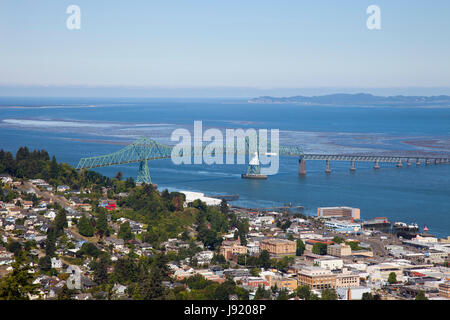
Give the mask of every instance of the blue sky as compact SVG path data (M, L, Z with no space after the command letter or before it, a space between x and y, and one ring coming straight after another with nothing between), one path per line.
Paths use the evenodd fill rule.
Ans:
M148 0L142 1L64 0L4 0L0 4L0 86L154 86L168 88L209 87L304 88L329 87L387 88L404 87L450 87L450 0L421 1L398 0L394 1L334 0L298 1L232 0ZM366 7L375 3L381 8L382 30L368 30L366 26ZM70 31L66 27L66 9L71 3L81 7L81 30Z

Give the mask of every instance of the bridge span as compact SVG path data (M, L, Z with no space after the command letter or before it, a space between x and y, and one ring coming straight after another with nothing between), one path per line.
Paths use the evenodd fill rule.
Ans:
M330 161L346 161L350 162L350 171L356 171L356 162L374 162L374 169L380 169L380 163L396 163L396 167L403 167L403 163L410 167L414 162L416 166L420 166L422 161L427 165L434 163L435 165L440 164L447 164L450 162L450 158L441 156L436 157L426 156L394 156L372 155L341 155L319 154L305 154L301 156L300 155L298 171L299 175L306 175L306 160L319 160L325 161L325 173L331 173Z
M150 173L148 165L148 161L152 160L165 159L171 158L174 146L161 144L151 139L143 137L131 144L113 153L85 158L81 158L76 168L80 170L120 165L132 163L139 163L139 168L136 182L141 183L151 183ZM397 163L397 167L402 167L405 162L409 167L414 160L416 165L420 165L423 160L427 166L433 162L434 164L444 163L449 163L449 157L403 156L361 155L338 155L316 154L305 154L300 146L287 146L279 145L277 156L292 156L299 157L299 166L298 173L301 175L306 175L306 160L321 160L326 162L325 173L331 173L330 161L350 161L350 171L356 171L356 161L374 162L374 169L380 169L380 163ZM245 148L232 148L229 152L225 145L222 154L230 154L234 156L249 154L249 140L245 139ZM198 156L203 154L208 146L201 146L189 148L188 153L193 156ZM259 170L259 164L255 165L250 162L249 169ZM273 151L269 142L268 142L266 151ZM218 156L221 153L214 151ZM179 156L183 155L181 150Z

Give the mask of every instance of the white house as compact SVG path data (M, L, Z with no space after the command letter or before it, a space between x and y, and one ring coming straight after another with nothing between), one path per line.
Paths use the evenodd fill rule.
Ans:
M54 257L52 258L51 259L51 268L59 269L62 268L63 264L61 260Z
M52 220L56 217L56 213L52 210L49 211L44 214L45 218Z

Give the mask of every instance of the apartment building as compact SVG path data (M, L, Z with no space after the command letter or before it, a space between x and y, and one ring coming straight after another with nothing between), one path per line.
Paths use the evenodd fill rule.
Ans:
M260 246L260 250L267 250L269 253L274 254L295 254L296 250L296 243L297 242L288 240L282 239L266 239L261 241Z
M336 286L336 275L329 270L318 267L308 267L306 266L299 270L298 269L297 277L299 285L308 285L312 289L317 289L322 290L320 289L335 288Z
M327 254L333 256L339 257L343 257L352 255L352 251L350 246L346 244L335 244L333 245L328 245L327 248Z
M345 270L343 270L343 272L336 275L336 288L346 288L359 287L360 285L360 278L359 274L355 273Z
M344 217L356 219L360 219L360 210L359 208L355 208L340 206L342 207L321 207L317 208L317 216L320 217L326 218L337 217Z
M447 298L450 298L450 281L445 281L447 282L441 283L439 285L439 296Z
M246 254L247 252L247 247L245 246L240 245L236 244L232 244L234 245L229 245L221 246L220 250L220 254L222 254L227 260L229 259L235 254L239 255L240 254Z

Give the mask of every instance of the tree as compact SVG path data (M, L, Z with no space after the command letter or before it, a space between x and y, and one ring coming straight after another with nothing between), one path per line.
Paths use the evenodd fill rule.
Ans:
M322 292L321 296L321 300L337 300L338 298L337 294L335 290L335 289L330 288L328 289L324 289Z
M258 277L261 271L259 268L253 268L251 269L250 270L250 274L255 277Z
M209 229L203 224L199 226L198 231L197 239L203 243L205 247L207 247L211 249L215 249L216 247L220 246L221 242L221 238L219 236L215 231Z
M47 255L39 259L38 264L40 269L44 271L49 271L51 268L52 267L51 260L50 256Z
M130 189L134 188L136 186L133 178L131 177L130 177L125 180L125 187L127 190Z
M28 265L23 263L23 257L19 257L12 265L13 271L4 277L0 279L0 300L29 300L29 295L37 294L37 289L38 285L33 284L34 278L34 274L29 272L30 268Z
M374 299L373 295L369 292L366 292L362 294L362 300L374 300Z
M56 247L56 243L57 235L56 229L54 225L51 225L47 230L47 236L45 244L45 248L46 254L47 256L51 257L55 256Z
M109 260L106 254L102 254L99 259L99 261L95 263L93 267L94 273L94 280L96 283L103 284L107 283L109 277L108 272Z
M68 224L67 225L67 220L66 213L64 209L60 209L58 212L58 213L55 218L54 222L56 230L56 235L57 237L61 236L64 232L64 228L67 228Z
M100 209L97 216L96 224L96 228L101 237L106 234L108 237L108 223L107 216L104 210L102 209Z
M73 300L72 296L75 294L75 290L72 290L68 288L66 284L65 283L63 287L61 290L57 295L57 300Z
M226 261L225 257L221 254L214 254L214 255L211 261L211 264L216 264L214 263L221 264L222 264L226 262Z
M229 210L228 207L227 201L224 199L223 198L220 204L220 210L223 214L227 214Z
M165 288L162 283L162 281L169 280L169 270L167 266L167 259L164 254L160 254L155 257L150 273L150 274L147 278L146 274L142 282L141 289L141 295L144 300L165 300L167 297L167 293Z
M54 155L50 164L50 178L52 179L56 179L58 178L59 168L58 164Z
M260 286L258 286L258 290L257 288L254 299L255 300L269 299L271 298L271 294L270 290L265 290L264 287Z
M278 294L277 300L287 300L289 299L289 295L287 290L288 289L284 288L280 290Z
M89 242L84 242L86 243L83 243L80 249L77 253L77 255L81 256L82 255L86 255L96 258L102 253L102 251L96 247L93 243Z
M266 268L264 269L270 268L271 264L270 259L270 255L268 251L266 250L262 250L258 258L257 262L259 267Z
M397 283L396 273L395 272L391 272L388 277L388 282L389 284L393 284Z
M311 292L310 287L306 285L302 285L298 287L297 288L295 293L300 299L309 300L310 300Z
M118 171L114 177L114 179L116 179L120 181L121 181L123 177L123 173L120 171Z
M305 249L305 245L301 239L298 239L296 242L296 256L300 256L303 255Z
M20 242L12 240L13 241L9 241L6 247L8 251L12 252L16 258L22 251L22 246Z
M189 204L189 205L201 211L205 212L207 208L207 207L206 203L198 199L197 199L190 203Z
M344 239L340 237L336 236L331 240L334 242L339 244L340 243L344 242Z
M133 239L133 235L131 231L130 223L128 221L123 223L120 226L118 234L118 237L124 240L125 241Z
M312 252L319 255L326 255L327 253L327 245L323 243L318 242L314 244L312 248Z
M425 296L425 292L421 290L419 290L415 298L415 300L427 300L429 299Z
M83 214L79 221L78 222L77 226L78 228L78 232L82 235L88 237L92 237L94 233L94 229L88 218Z
M224 283L220 284L216 289L214 293L214 299L217 300L229 300L229 296L235 293L236 284L235 284L233 280L231 280L227 279Z

